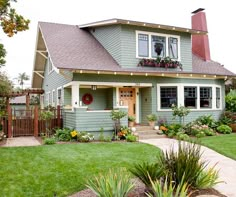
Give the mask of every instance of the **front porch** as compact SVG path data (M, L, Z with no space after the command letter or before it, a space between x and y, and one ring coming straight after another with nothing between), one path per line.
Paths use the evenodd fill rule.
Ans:
M147 100L151 100L151 95L152 83L125 83L91 82L71 82L63 87L64 89L64 114L63 118L65 127L74 128L81 131L98 131L102 128L106 131L114 131L114 124L111 118L111 110L116 109L126 111L130 115L135 116L136 120L136 123L143 123L147 114L151 111L151 103ZM128 119L126 116L121 122L122 124L128 126Z

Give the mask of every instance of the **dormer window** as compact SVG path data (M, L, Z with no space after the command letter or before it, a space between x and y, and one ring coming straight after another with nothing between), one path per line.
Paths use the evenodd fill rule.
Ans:
M149 48L148 43L149 43L148 39L148 35L144 34L139 34L138 37L138 53L139 57L148 57L149 55Z
M160 34L152 32L150 32L136 31L136 57L139 58L156 58L158 57L163 58L168 56L172 59L174 59L180 61L180 36L164 34Z

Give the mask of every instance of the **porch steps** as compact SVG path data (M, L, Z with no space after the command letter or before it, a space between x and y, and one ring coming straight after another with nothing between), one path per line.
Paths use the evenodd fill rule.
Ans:
M135 126L136 130L135 134L139 137L139 140L148 139L155 139L167 137L163 134L159 134L162 133L160 130L154 130L152 127L148 126L136 126L136 128Z

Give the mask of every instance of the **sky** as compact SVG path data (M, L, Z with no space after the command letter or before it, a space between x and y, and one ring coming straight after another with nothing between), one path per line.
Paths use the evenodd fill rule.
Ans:
M114 18L116 18L146 22L182 27L191 28L191 12L199 8L204 8L206 13L208 28L208 33L210 45L211 59L220 63L232 72L236 73L236 67L234 60L236 53L236 40L233 36L236 31L236 25L233 23L236 18L236 13L233 0L222 1L204 0L146 0L144 1L124 0L69 0L65 1L55 0L18 0L18 3L12 3L12 7L16 8L17 12L30 20L30 29L24 32L20 32L12 38L7 37L0 29L0 42L3 43L7 51L6 65L3 69L17 86L17 80L13 80L21 73L25 72L31 77L33 68L35 47L36 43L37 27L38 21L52 22L59 23L77 25ZM26 87L31 85L31 81L27 81Z

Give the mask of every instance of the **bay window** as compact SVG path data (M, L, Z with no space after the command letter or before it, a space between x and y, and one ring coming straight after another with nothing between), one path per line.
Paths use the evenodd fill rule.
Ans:
M184 103L185 107L192 108L197 108L197 87L184 87Z
M222 90L221 86L213 84L205 85L196 84L174 83L165 83L161 84L157 84L157 110L160 111L168 111L170 110L172 105L184 106L194 111L197 110L201 111L202 110L221 110L222 108Z
M212 106L212 88L210 87L200 87L200 108L211 108Z

